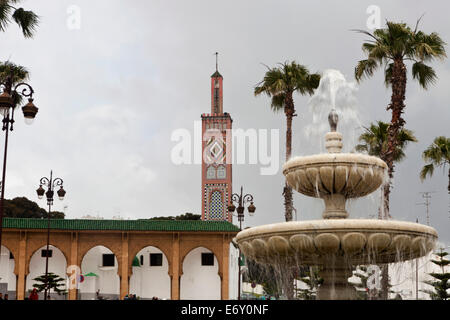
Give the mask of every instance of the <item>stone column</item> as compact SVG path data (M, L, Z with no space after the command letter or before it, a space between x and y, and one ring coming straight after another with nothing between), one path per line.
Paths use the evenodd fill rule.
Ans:
M320 273L320 275L323 279L323 284L318 288L317 295L317 300L353 300L357 299L356 290L353 285L348 283L348 278L352 276L352 270L344 262L339 259L335 259L337 260L334 264L326 266L324 268Z
M128 233L122 233L122 241L120 262L120 299L122 300L125 296L125 295L129 294L129 273L128 262L129 264L128 257Z
M16 263L18 263L18 271L16 285L16 300L24 300L25 296L25 291L27 271L26 259L27 233L20 231L19 250L19 255Z
M171 300L180 300L180 251L179 234L177 233L173 235L172 246L172 252L171 275Z
M221 279L221 299L224 300L228 300L229 298L229 243L228 238L225 234L223 237L222 244L222 264L221 268L222 272Z
M81 274L81 267L78 263L78 233L72 231L71 236L71 244L69 266L75 266L79 269ZM78 293L77 287L72 288L71 290L70 286L68 292L69 290L68 299L71 300L77 300L77 291ZM75 284L72 285L76 285L78 280L76 280ZM68 274L70 280L70 278L71 274Z

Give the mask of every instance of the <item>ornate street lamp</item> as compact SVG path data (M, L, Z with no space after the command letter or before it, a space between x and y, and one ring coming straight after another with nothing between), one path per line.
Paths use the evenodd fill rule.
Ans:
M22 109L26 123L31 124L39 109L33 104L33 96L34 90L29 84L22 82L15 84L13 82L13 74L10 74L4 82L0 82L0 87L3 91L0 95L0 116L2 116L2 130L5 131L4 155L2 173L2 187L0 193L0 247L1 249L3 224L4 206L4 197L7 155L8 139L9 131L13 131L14 117L14 113L17 105L14 97L22 96L28 98L28 102Z
M244 220L244 215L245 207L244 207L246 203L250 202L250 204L247 208L249 215L252 216L254 215L256 208L253 203L253 197L251 194L247 194L243 195L243 187L241 186L240 194L236 193L232 194L230 203L228 207L228 210L232 215L235 210L237 211L237 216L240 226L240 230L242 230L242 223ZM240 264L241 256L241 252L239 248L238 266L239 270L238 277L238 300L240 300L240 296L241 290L240 286L241 282L241 262ZM237 207L233 204L235 203L239 206Z
M50 229L50 225L51 207L53 204L54 188L58 186L61 188L57 192L58 198L63 201L66 192L63 188L63 180L60 178L53 178L51 170L50 178L44 177L40 179L40 183L39 187L36 191L39 199L43 199L44 193L47 199L48 210L47 237L46 256L45 279L45 283L44 300L47 300L47 290L49 290L48 285L48 267L49 249ZM46 192L43 186L48 187Z

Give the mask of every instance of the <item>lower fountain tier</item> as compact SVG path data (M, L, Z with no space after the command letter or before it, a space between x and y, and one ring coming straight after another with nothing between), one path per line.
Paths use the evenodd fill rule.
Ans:
M344 257L347 262L354 265L360 264L385 263L404 261L420 257L433 250L438 235L434 228L411 222L365 219L330 219L328 220L317 220L286 222L260 226L246 229L238 233L236 240L241 250L247 258L263 263L273 264L280 263L288 263L306 265L329 265L334 257Z

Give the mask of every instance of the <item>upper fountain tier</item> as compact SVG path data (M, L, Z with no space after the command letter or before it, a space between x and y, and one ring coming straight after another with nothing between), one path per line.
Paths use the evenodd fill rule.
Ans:
M328 119L332 130L325 135L326 144L325 144L328 154L321 154L291 158L283 167L283 172L286 177L288 184L297 191L308 196L322 198L325 202L325 210L322 215L324 219L348 218L348 214L345 209L345 203L347 198L355 198L364 196L373 192L382 184L387 166L385 162L376 157L362 154L348 153L341 153L342 147L342 134L336 131L338 119L337 112L333 109L330 113Z

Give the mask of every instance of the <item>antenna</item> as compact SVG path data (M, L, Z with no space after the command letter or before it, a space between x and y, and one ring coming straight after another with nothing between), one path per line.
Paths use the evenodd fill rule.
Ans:
M215 54L216 56L216 71L218 71L218 52L215 52L214 56Z
M425 205L426 207L426 219L428 227L430 225L429 216L429 207L431 203L431 201L430 201L432 197L431 194L433 193L437 193L434 191L429 191L425 192L420 192L420 193L425 200L424 202L420 203L416 203L416 205Z

